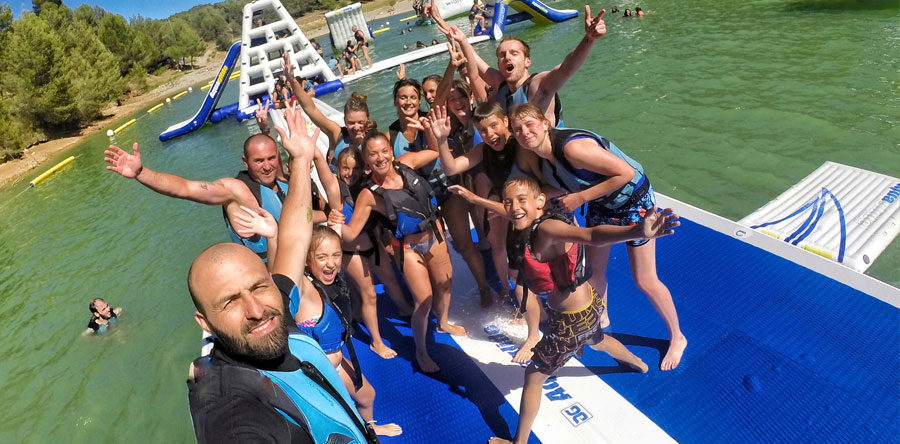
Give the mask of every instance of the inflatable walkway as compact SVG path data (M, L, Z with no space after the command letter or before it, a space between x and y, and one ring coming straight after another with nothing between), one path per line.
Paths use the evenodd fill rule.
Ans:
M504 0L494 4L492 23L488 30L481 29L480 25L476 25L475 35L488 35L495 40L502 40L505 26L527 20L540 24L550 24L557 23L578 17L579 13L575 10L558 10L550 7L539 0ZM508 10L510 7L518 12L509 16ZM491 11L490 6L486 10Z
M241 52L241 42L236 42L231 46L221 67L200 108L194 116L187 120L173 125L160 134L159 139L163 141L188 133L201 127L211 115L225 88L236 60Z

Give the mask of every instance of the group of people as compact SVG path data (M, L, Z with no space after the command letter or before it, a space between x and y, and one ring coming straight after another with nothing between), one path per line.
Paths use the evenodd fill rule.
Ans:
M381 129L369 116L367 96L354 92L344 106L343 122L330 121L302 89L286 53L282 69L291 89L284 112L288 128L275 128L290 159L285 164L268 129L267 106L256 115L262 131L243 142L244 171L212 182L195 181L151 170L143 164L137 142L130 153L113 145L105 152L108 169L162 194L220 207L232 242L213 245L196 257L187 276L198 325L215 337L212 353L193 362L188 383L191 413L198 441L329 442L378 442L377 436L403 433L397 424L376 424L373 410L375 391L362 373L350 338L357 313L371 338L370 350L387 360L397 355L381 338L373 277L381 281L400 314L410 316L417 367L426 374L441 371L426 343L430 314L434 314L436 334L467 335L466 329L449 320L453 271L448 245L451 238L477 283L483 308L514 295L528 326L528 337L513 360L527 365L519 420L512 443L526 442L539 407L543 382L586 346L606 352L635 371L646 372L649 366L601 329L610 324L606 312L606 270L611 244L626 242L635 283L647 295L669 329L670 345L659 366L663 371L677 367L686 345L670 293L655 273L655 239L673 233L678 217L669 209L657 211L652 187L642 166L605 138L589 130L564 128L560 90L585 62L594 44L606 33L602 11L594 17L586 6L585 36L555 68L532 75L529 45L515 37L503 40L497 49L497 65L493 68L475 52L460 29L447 25L436 8L424 7L448 39L451 58L444 73L421 82L401 76L391 92L398 118ZM499 295L491 291L481 254L470 234L470 218L481 239L487 239L501 284ZM327 136L329 147L324 153L314 145L321 131ZM572 215L584 207L586 227L576 226ZM309 136L305 114L318 129ZM543 315L550 319L542 336L539 326ZM410 290L412 303L403 297L402 283ZM313 164L322 189L312 180Z

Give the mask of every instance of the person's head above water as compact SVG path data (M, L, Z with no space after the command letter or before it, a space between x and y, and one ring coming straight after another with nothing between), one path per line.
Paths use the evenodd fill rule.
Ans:
M530 56L530 47L523 41L517 38L512 37L508 37L501 42L496 51L498 65L498 69L507 82L516 82L526 76L532 63Z
M277 146L275 142L269 135L263 134L258 134L249 137L244 143L242 159L246 167L251 178L258 183L271 188L280 173L278 170L281 165Z
M104 318L105 319L110 319L113 314L113 310L104 299L100 298L96 298L89 303L89 309L95 316Z
M265 265L258 256L245 246L233 243L218 243L204 250L192 263L188 276L188 288L196 308L195 320L203 329L216 335L225 352L237 358L251 362L267 361L282 357L287 352L287 333L286 322L293 322L284 316L285 309L282 296L268 272Z
M513 227L517 230L523 230L527 228L537 219L543 215L543 209L546 202L546 196L541 192L539 184L532 179L524 176L520 176L509 180L505 183L503 193L503 204L508 216L512 221Z

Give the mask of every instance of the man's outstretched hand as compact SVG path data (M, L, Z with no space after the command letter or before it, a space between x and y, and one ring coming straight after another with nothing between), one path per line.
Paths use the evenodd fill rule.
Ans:
M106 167L108 170L113 171L127 178L136 178L140 173L143 167L138 144L136 141L133 145L133 154L130 154L114 145L110 145L108 150L104 151L105 156L104 161L112 165Z

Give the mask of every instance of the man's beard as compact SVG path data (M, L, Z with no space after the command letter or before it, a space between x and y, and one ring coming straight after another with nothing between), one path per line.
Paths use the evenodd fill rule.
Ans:
M281 312L275 309L267 309L258 321L252 321L245 323L239 336L232 336L213 328L218 340L228 354L251 362L268 361L282 357L287 349L288 332ZM249 336L250 330L274 316L275 327L269 334L251 343Z

